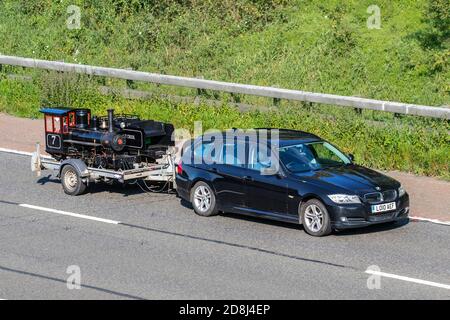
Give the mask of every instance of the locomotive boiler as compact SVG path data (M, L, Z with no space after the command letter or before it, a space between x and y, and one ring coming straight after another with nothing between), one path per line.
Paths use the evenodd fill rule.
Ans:
M82 159L88 167L118 170L126 170L134 168L138 163L154 163L165 154L168 148L173 145L172 136L174 129L172 124L148 120L141 120L138 116L122 114L116 115L112 109L108 110L106 116L92 116L89 109L45 108L40 111L44 113L46 152L59 161L69 158Z

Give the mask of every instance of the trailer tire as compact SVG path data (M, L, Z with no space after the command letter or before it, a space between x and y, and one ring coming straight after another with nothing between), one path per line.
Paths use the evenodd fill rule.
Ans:
M75 196L83 194L86 190L87 186L85 182L83 182L79 172L73 165L67 164L62 168L60 178L61 176L61 181L64 192L69 195Z

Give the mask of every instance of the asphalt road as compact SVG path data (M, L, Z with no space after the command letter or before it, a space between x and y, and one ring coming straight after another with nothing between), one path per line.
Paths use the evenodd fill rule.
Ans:
M390 226L380 226L334 234L324 238L311 238L298 226L242 217L229 214L208 218L198 217L174 195L144 193L135 186L95 186L91 193L76 198L65 195L58 180L45 171L40 179L30 172L29 157L0 152L0 299L319 299L450 299L450 226L419 222ZM388 273L390 277L380 276L380 289L369 289L366 282L371 275L364 272L372 265L378 266L381 272ZM68 289L66 282L69 276L67 267L77 265L81 272L81 289ZM56 212L37 210L29 205L122 222L118 224L87 219L83 216L69 216Z

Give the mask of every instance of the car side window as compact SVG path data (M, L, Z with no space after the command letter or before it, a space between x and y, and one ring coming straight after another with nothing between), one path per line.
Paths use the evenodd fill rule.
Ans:
M241 151L246 149L239 150L237 144L224 144L222 150L221 160L223 165L229 165L239 167L245 167L245 151L243 155Z
M254 170L261 171L261 170L266 168L270 168L272 164L271 159L269 155L267 155L267 148L264 148L260 145L255 144L251 144L250 146L249 144L249 154L248 167L249 169Z
M213 142L200 142L195 145L193 149L193 159L194 163L199 164L204 163L202 164L207 164L220 163L220 158L221 150L216 150L215 145Z

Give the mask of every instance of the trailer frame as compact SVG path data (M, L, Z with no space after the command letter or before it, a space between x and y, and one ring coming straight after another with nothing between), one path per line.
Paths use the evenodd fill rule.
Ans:
M80 170L79 174L83 181L88 185L91 183L115 181L124 184L128 182L133 182L139 180L154 182L167 182L172 189L176 189L175 175L176 173L175 157L176 151L175 146L168 149L165 155L155 163L148 164L144 163L137 164L135 168L127 170L116 170L101 168L89 167L80 159L68 159L81 161L84 165L84 170ZM68 164L67 160L59 161L51 157L40 154L40 144L36 143L36 152L33 152L31 159L31 170L36 173L38 177L41 176L41 171L48 170L58 171L57 177L60 178L61 171L64 166Z

